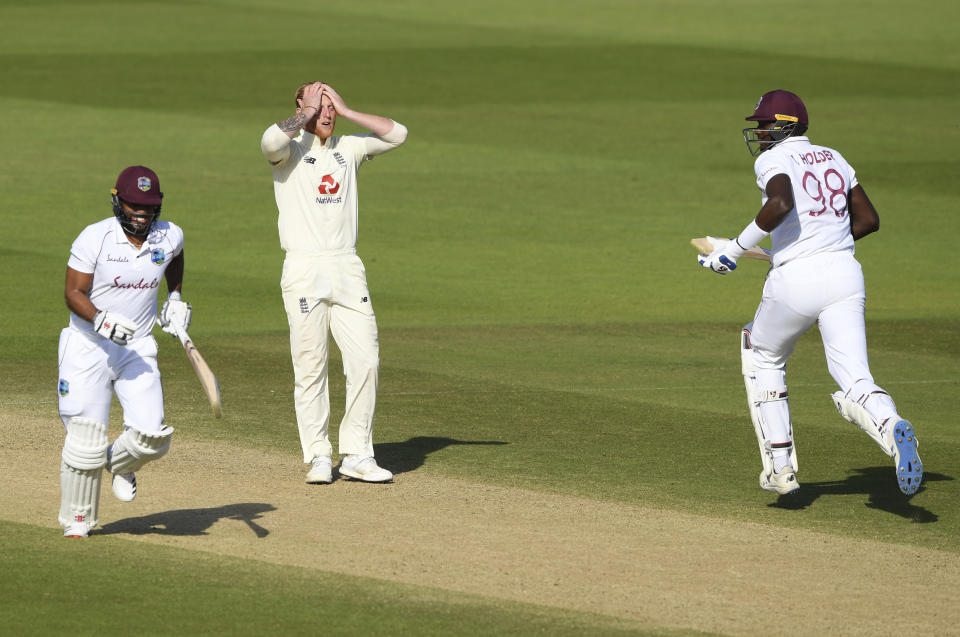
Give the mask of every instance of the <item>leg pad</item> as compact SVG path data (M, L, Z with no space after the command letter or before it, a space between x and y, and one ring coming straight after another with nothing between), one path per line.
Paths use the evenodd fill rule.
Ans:
M98 523L99 494L103 468L107 461L107 425L88 418L73 417L69 421L62 454L61 471L61 504L58 520L65 527L72 524L86 524L88 528L94 528Z
M164 425L159 432L151 433L144 433L129 427L118 437L110 447L107 469L114 474L135 472L147 463L163 457L169 450L174 429Z
M856 425L874 440L888 456L895 457L895 448L892 427L883 428L881 423L876 422L863 405L872 394L864 394L856 401L847 398L843 392L837 391L831 395L833 402L841 416L848 421Z
M764 473L772 475L774 471L774 448L789 448L790 462L794 471L798 471L798 466L788 403L788 395L783 370L762 370L757 368L753 362L750 335L752 324L748 324L741 332L741 361L750 415L753 423L760 450ZM779 435L771 435L776 430Z

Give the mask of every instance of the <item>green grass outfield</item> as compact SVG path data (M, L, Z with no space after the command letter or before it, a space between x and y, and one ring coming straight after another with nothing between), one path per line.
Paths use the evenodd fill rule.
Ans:
M407 145L363 168L359 243L380 328L382 370L375 439L381 463L448 477L960 553L960 438L956 405L960 367L960 283L956 255L960 129L954 115L960 94L960 50L955 46L960 6L941 0L914 11L893 0L838 3L816 0L794 9L747 1L405 2L306 3L239 0L136 3L0 1L0 106L4 152L0 154L0 290L0 417L27 415L41 428L56 427L56 348L68 314L63 302L63 274L71 242L84 226L110 215L109 190L122 167L141 162L158 171L165 197L163 214L187 232L185 298L194 305L192 335L221 382L225 417L214 421L177 343L159 334L168 419L184 440L217 441L285 452L299 462L285 316L278 291L281 260L270 171L258 149L263 129L291 114L292 92L301 81L320 79L333 85L352 108L393 117L411 130ZM828 396L833 390L816 330L802 338L787 373L804 489L796 507L779 507L755 485L759 464L739 371L738 332L758 303L765 268L751 261L726 278L698 268L689 237L736 233L754 216L760 199L740 130L762 92L790 88L806 99L813 141L841 149L881 214L881 232L857 244L868 290L867 328L873 374L917 427L926 472L924 488L910 501L898 497L888 462L869 439L837 416ZM19 524L0 514L0 541L6 574L0 586L0 622L14 634L175 633L262 634L265 610L278 616L275 635L306 632L305 622L332 629L393 627L382 634L567 634L670 631L572 612L355 578L316 597L305 593L313 575L298 569L143 545L117 535L69 545L52 528ZM143 564L162 595L141 602L122 593L142 586ZM330 367L334 422L341 415L343 383L336 361ZM441 439L500 442L496 445L438 444ZM144 631L138 616L159 623ZM180 607L173 621L163 607Z

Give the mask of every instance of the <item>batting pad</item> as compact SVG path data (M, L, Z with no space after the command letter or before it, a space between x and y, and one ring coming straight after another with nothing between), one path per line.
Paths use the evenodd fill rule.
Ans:
M98 524L98 512L100 488L103 468L107 461L107 425L88 418L75 417L70 420L62 454L61 471L61 506L58 518L61 525L66 526L74 522L86 522L91 529Z
M754 365L750 340L751 322L741 331L741 362L749 411L758 442L764 473L772 473L774 469L774 446L789 446L789 459L795 472L799 469L788 403L788 397L784 370L761 370Z
M163 457L169 450L174 429L164 425L157 433L144 433L132 428L128 428L111 444L107 468L113 474L135 472L149 462Z
M863 394L860 401L854 401L847 398L842 392L836 391L831 396L834 404L842 417L857 426L874 440L889 457L895 457L895 447L892 436L888 437L880 425L866 409L864 405L866 401L872 394Z

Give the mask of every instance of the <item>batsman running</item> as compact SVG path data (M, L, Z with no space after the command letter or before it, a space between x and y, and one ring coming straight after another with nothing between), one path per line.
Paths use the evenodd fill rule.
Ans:
M59 518L65 537L86 537L97 524L102 469L112 472L112 491L120 501L132 501L137 495L136 470L168 453L174 429L164 424L163 394L157 360L158 345L151 332L155 321L169 333L188 329L192 313L191 306L180 299L184 270L183 230L171 222L158 220L163 196L157 175L145 166L130 166L121 172L112 191L113 216L86 227L73 243L66 270L65 301L71 312L69 326L62 330L59 342L59 414L66 430L61 463L61 503ZM109 445L107 432L110 407L115 391L123 410L123 432ZM166 280L169 295L158 317L157 300L161 279Z
M782 89L764 93L749 120L757 124L742 131L755 163L756 182L762 193L762 206L755 219L735 238L698 257L700 265L722 275L736 270L738 258L769 234L772 242L771 266L753 322L744 327L741 338L742 368L750 413L758 440L763 468L759 478L760 488L783 495L799 491L798 466L784 369L799 337L817 322L822 338L829 372L841 389L830 396L841 415L867 433L894 462L898 486L904 494L913 495L920 486L923 470L913 425L899 415L891 396L875 383L869 368L865 332L865 286L861 267L854 255L854 242L879 229L879 216L851 166L837 150L811 143L804 134L809 126L806 107L798 96Z
M317 81L301 85L295 95L296 114L269 127L261 137L261 150L272 167L281 246L286 252L281 279L282 296L288 320L295 382L294 399L304 462L312 464L305 481L312 484L332 483L332 448L328 434L330 411L328 388L328 338L331 333L341 351L346 381L346 409L339 429L340 475L368 482L387 482L394 476L375 462L372 438L379 369L378 331L364 267L356 251L358 231L358 172L362 164L403 144L408 129L391 119L351 110L332 87ZM338 116L373 133L333 136Z

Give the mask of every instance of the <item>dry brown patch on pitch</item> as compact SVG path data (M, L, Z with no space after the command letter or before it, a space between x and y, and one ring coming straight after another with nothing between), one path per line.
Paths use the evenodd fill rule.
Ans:
M339 480L331 485L313 486L302 483L305 470L294 453L287 455L218 444L174 440L170 455L140 473L138 500L125 505L112 498L106 475L100 517L103 531L121 537L276 563L351 574L625 618L668 627L741 635L779 631L799 635L846 634L948 634L960 624L952 593L960 588L960 558L955 554L674 512L438 477L421 471L398 475L393 484L375 485ZM62 429L8 421L6 413L0 460L11 480L0 497L3 518L57 529L58 468ZM895 603L911 609L893 613ZM896 591L908 592L909 605Z

